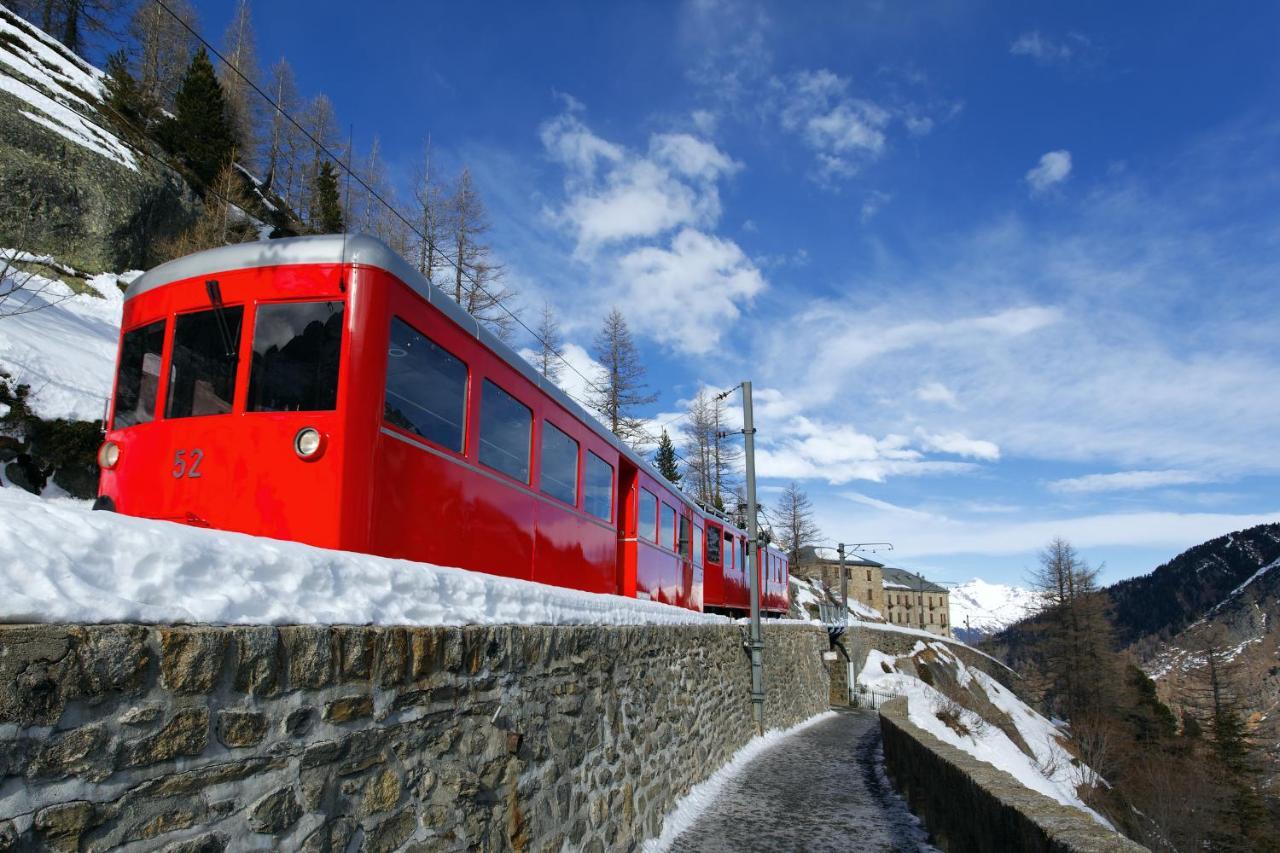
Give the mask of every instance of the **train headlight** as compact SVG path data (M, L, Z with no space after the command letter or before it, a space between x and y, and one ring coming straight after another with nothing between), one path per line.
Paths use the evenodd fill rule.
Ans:
M97 455L97 460L100 467L104 469L113 469L117 464L120 457L120 448L114 441L105 441L101 447Z
M321 450L323 443L321 433L313 427L305 427L296 434L294 440L294 449L299 457L306 460L315 458Z

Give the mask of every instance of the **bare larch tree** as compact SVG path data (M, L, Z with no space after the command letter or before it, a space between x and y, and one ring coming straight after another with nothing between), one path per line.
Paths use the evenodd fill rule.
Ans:
M645 393L648 386L644 381L646 371L622 313L615 307L607 316L593 343L593 355L602 368L588 399L589 406L598 413L614 434L634 447L642 446L650 440L643 426L643 420L635 415L635 408L653 403L658 395Z
M776 534L779 545L784 548L793 564L797 561L800 550L805 546L815 544L821 539L821 533L815 521L811 500L794 480L784 488L776 506L774 521L777 526Z
M454 191L449 201L449 227L453 257L447 261L452 267L452 290L455 301L501 338L508 339L513 331L514 322L509 305L516 295L502 284L503 268L491 260L491 251L484 238L490 228L488 217L469 170L464 167L456 182Z
M535 364L536 369L546 379L559 384L564 367L561 357L563 343L559 324L549 302L544 300L543 306L535 332L539 348Z

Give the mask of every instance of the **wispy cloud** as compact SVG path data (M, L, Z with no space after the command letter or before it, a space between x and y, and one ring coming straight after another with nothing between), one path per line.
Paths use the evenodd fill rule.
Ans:
M1042 155L1037 165L1026 173L1025 178L1033 194L1043 193L1050 188L1065 181L1069 176L1072 170L1072 158L1070 152L1066 150L1055 150Z
M1027 57L1043 65L1063 64L1080 60L1088 56L1093 46L1092 40L1079 33L1069 33L1065 38L1056 39L1034 30L1020 34L1012 43L1009 50L1011 55Z
M1066 494L1085 494L1105 492L1132 491L1172 486L1199 484L1214 482L1217 478L1209 474L1183 470L1135 470L1110 473L1101 473L1051 481L1047 485L1050 490Z

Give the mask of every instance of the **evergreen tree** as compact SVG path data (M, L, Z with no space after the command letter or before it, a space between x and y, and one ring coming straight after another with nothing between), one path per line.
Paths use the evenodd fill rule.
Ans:
M615 435L634 446L645 443L645 436L642 420L633 414L635 408L655 401L658 396L644 393L647 386L643 379L645 370L623 314L615 307L607 317L594 342L594 356L603 369L588 399L589 407L596 411Z
M678 485L682 479L679 469L674 445L667 431L663 429L655 456L655 464L661 474L672 483Z
M175 117L162 128L161 141L169 151L180 158L203 186L208 186L223 166L231 160L234 149L234 136L223 98L222 90L206 53L202 47L194 56L175 98Z
M133 136L145 127L145 118L149 110L144 93L130 72L126 51L120 50L110 56L106 64L105 101L112 119L126 135Z
M326 160L322 162L316 177L312 194L313 206L311 220L317 233L339 233L344 231L344 223L336 173L332 163Z

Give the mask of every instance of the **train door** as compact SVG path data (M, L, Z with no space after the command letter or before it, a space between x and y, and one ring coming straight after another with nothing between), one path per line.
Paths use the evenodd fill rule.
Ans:
M636 517L637 467L624 456L619 455L617 485L615 493L617 529L617 555L618 591L621 596L636 598L637 587L636 580L638 552Z

